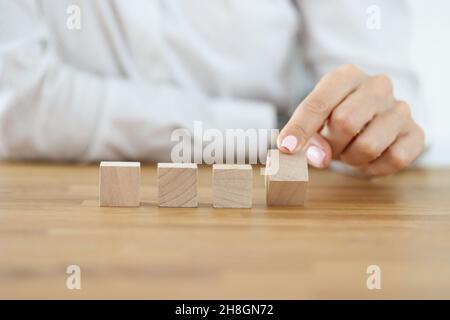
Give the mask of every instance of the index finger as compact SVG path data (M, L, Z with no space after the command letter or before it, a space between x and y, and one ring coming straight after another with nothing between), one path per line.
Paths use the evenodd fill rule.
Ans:
M329 73L322 78L313 90L300 104L294 112L289 121L281 131L277 141L281 151L293 153L301 149L313 134L320 130L332 112L346 97L360 86L366 76L359 69L352 65L344 65Z

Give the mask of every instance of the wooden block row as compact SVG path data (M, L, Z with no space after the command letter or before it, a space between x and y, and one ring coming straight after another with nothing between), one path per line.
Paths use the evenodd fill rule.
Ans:
M197 191L198 187L197 168L197 164L165 163L159 163L158 168L158 203L160 207L198 207ZM252 204L252 167L249 165L225 165L215 164L213 167L213 206L217 208L250 208Z
M269 150L266 167L276 164L278 170L271 175L266 175L265 181L266 185L266 200L268 206L302 206L304 203L308 178L308 171L306 157L302 152L295 155L287 155L274 150ZM100 206L136 207L140 205L140 162L100 162ZM190 208L198 206L198 171L197 164L187 163L159 163L157 168L158 184L158 206L163 207L183 207ZM219 164L214 164L212 170L213 208L252 208L253 173L251 165Z

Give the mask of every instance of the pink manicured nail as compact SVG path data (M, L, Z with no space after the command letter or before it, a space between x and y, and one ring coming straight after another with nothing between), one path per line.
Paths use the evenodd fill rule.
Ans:
M311 164L315 167L322 168L324 165L324 160L326 155L324 151L321 149L317 147L312 145L307 150L307 157Z
M298 142L296 137L291 135L290 135L288 136L287 136L282 140L281 147L285 147L286 148L291 152L296 148Z

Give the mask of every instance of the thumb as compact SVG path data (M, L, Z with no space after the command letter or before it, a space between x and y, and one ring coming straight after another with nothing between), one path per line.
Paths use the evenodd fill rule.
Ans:
M332 157L332 150L329 144L325 138L318 133L315 133L307 142L304 148L309 164L314 167L319 168L324 168L328 167L331 161Z

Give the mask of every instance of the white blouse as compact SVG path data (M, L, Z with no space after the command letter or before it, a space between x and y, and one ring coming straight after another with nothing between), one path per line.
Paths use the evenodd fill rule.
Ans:
M368 73L387 73L394 79L397 96L411 102L418 120L425 120L415 98L419 84L410 64L409 13L406 1L378 0L302 0L214 0L108 0L15 0L0 2L0 156L8 158L80 160L116 159L167 160L170 154L170 134L176 127L192 128L194 120L202 120L204 128L275 128L277 113L289 114L320 76L341 64L354 63ZM379 27L372 29L370 20L374 3L379 11ZM70 24L79 16L79 29Z

